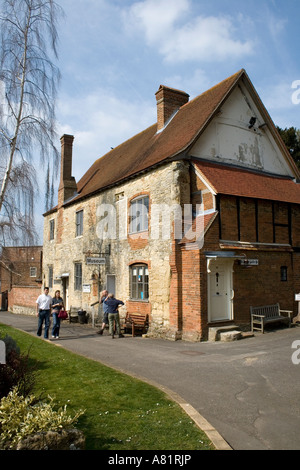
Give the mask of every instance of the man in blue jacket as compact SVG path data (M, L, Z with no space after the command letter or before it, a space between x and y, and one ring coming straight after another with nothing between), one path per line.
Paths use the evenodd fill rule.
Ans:
M120 300L115 299L113 294L108 294L107 298L104 301L104 303L107 307L108 314L109 328L109 332L112 337L113 340L114 338L114 321L116 326L116 331L119 337L119 338L124 337L121 333L120 328L119 314L118 307L125 304L124 303L124 302Z

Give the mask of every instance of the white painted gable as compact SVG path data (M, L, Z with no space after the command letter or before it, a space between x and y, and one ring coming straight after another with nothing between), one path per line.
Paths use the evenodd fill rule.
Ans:
M235 88L225 102L220 111L214 118L207 128L201 135L196 143L190 150L189 155L214 162L231 164L275 174L294 177L295 176L291 167L283 156L270 131L268 126L245 85L240 82ZM251 118L257 118L253 127L249 128Z

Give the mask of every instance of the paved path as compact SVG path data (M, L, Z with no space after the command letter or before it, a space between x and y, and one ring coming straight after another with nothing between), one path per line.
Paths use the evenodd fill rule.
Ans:
M62 322L60 340L52 340L56 344L74 352L99 361L161 387L183 406L206 432L214 438L221 448L226 448L226 441L234 450L300 450L300 364L293 364L292 354L296 363L300 361L300 330L299 326L289 329L284 327L265 334L257 333L254 337L228 343L214 342L190 343L181 341L173 342L162 340L128 336L112 340L108 335L98 336L90 326ZM37 318L0 312L0 323L10 325L32 334L36 334ZM298 350L292 348L293 341L299 341Z

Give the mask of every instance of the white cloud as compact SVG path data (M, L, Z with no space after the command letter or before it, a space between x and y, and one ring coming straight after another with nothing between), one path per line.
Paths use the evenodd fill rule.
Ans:
M177 0L175 3L174 0L146 0L146 1L133 4L129 11L129 16L125 15L130 22L143 29L147 40L148 44L153 44L169 34L173 30L175 22L180 19L183 14L189 10L189 0Z
M65 133L70 134L75 136L73 151L73 174L78 181L94 162L98 158L110 151L112 147L115 147L156 122L156 110L154 101L150 103L132 100L120 99L110 91L105 89L99 89L93 91L90 95L74 98L67 96L65 100L61 100L58 105L58 109L60 118L60 122L68 123L68 125L58 125L60 135Z
M131 31L141 30L146 38L147 44L156 48L168 63L203 60L208 61L224 61L230 58L236 59L252 53L254 44L251 40L242 41L240 38L236 39L233 34L237 29L238 17L226 16L198 16L191 18L191 5L189 0L179 0L175 2L171 0L147 0L134 4L125 15L127 27L130 26Z
M173 39L166 39L164 44L162 50L167 60L173 62L177 60L193 60L197 59L219 61L223 61L229 58L236 58L251 53L252 45L250 42L242 42L231 38L231 32L233 28L232 21L226 18L206 17L199 17L175 31Z
M282 81L283 82L278 82L274 84L270 83L268 87L264 91L264 97L263 101L266 108L271 111L277 110L275 111L282 110L292 110L293 106L292 97L293 91L292 86L292 82Z
M298 128L297 122L299 121L299 116L300 104L297 105L293 103L293 92L295 91L292 87L292 79L283 80L282 79L273 84L265 85L262 90L259 90L260 96L264 104L275 124L282 128L294 126Z

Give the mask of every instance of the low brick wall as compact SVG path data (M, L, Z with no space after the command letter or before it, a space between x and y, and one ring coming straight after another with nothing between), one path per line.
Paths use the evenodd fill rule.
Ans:
M8 309L11 313L20 314L34 315L36 312L36 301L38 297L41 293L41 289L40 286L35 287L31 286L25 287L27 286L13 286L11 290L8 294Z

